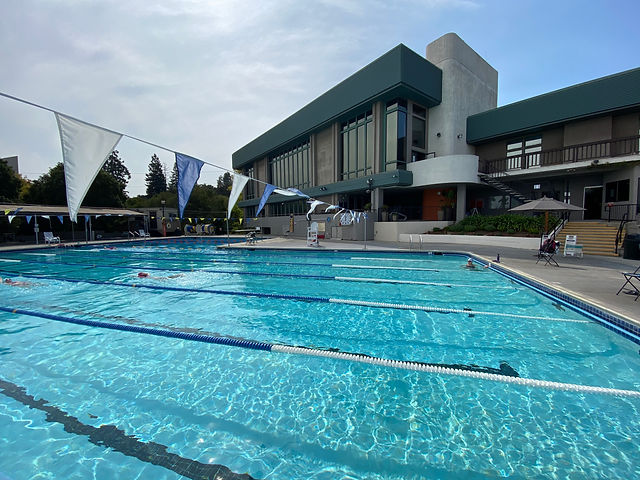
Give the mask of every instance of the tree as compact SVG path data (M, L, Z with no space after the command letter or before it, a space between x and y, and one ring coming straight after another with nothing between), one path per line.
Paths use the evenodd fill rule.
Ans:
M51 205L66 205L66 187L63 163L58 163L45 174L33 181L31 187L24 196L24 200L29 203ZM122 188L122 184L109 174L100 169L81 205L90 206L113 207L119 208L123 206L127 197Z
M172 193L177 193L178 185L178 173L177 162L174 162L174 164L168 187L168 191Z
M119 152L115 149L110 155L102 168L102 170L111 175L121 186L122 191L126 194L126 188L131 176L129 171L119 156Z
M23 180L15 173L5 160L0 159L0 201L7 202L14 202L18 201L23 184Z
M149 165L149 170L146 176L146 194L150 197L159 193L167 191L166 176L165 176L163 167L158 157L154 154Z
M222 195L229 196L230 192L233 182L230 172L225 172L224 174L218 177L217 183L217 187L216 189L218 194Z

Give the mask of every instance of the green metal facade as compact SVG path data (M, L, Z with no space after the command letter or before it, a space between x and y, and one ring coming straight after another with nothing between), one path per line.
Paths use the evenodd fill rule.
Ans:
M637 68L538 96L471 116L467 120L467 143L477 144L527 132L531 132L569 121L640 106L640 68Z
M368 188L411 186L413 182L413 176L412 172L404 170L394 170L371 175L365 177L342 181L319 187L314 187L304 190L307 194L314 198L335 194L357 191L362 191ZM288 197L276 194L272 194L266 204L290 201L292 197ZM237 206L244 207L259 205L260 198L239 201ZM372 180L371 184L367 183L368 178Z
M232 157L233 168L239 169L282 148L326 127L332 123L344 120L376 101L387 101L399 96L418 102L427 107L438 105L441 101L442 81L442 71L410 49L401 44L366 66L280 123L234 153Z

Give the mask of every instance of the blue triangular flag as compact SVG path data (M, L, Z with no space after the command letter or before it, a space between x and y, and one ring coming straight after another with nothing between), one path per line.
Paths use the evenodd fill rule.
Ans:
M264 192L261 199L257 210L255 215L257 217L264 206L267 200L271 194L277 187L274 187L276 186L270 184L266 184Z
M25 218L28 224L30 223L32 216L30 215L26 215Z
M57 218L59 219L60 223L63 223L63 217L62 215L58 215Z
M85 221L86 224L89 220L90 218L90 215L84 215Z
M179 153L175 153L178 172L178 197L179 215L182 219L184 209L188 201L193 188L199 179L201 169L204 163L200 160Z

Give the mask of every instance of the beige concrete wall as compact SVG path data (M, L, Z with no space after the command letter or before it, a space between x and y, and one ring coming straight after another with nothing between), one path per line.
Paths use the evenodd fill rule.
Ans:
M561 148L563 147L564 131L564 127L559 127L542 132L542 150L549 150Z
M612 116L606 116L597 118L567 123L564 128L564 146L595 142L603 140L607 140L612 138Z
M427 46L426 58L443 71L442 84L442 103L428 110L428 128L427 143L430 151L435 151L437 156L459 154L475 154L474 147L466 143L466 121L468 116L497 107L498 72L454 33L447 33Z
M483 245L499 247L505 247L538 250L540 242L540 238L514 237L490 236L456 235L444 235L437 234L433 235L413 235L411 239L413 244L419 244L421 240L424 245L439 243L444 243L460 245ZM401 234L398 241L403 242L410 242L409 234Z
M635 112L630 114L614 116L612 120L612 134L613 138L622 138L639 135L640 126L640 112Z
M315 140L312 159L316 182L315 185L322 185L332 183L336 181L335 176L336 165L335 164L337 160L336 155L336 140L334 134L334 127L332 126L321 131L314 135Z

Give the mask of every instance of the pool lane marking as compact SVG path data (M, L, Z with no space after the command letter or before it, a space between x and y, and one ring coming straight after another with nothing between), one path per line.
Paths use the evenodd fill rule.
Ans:
M176 287L153 285L144 285L137 283L70 279L45 275L18 273L12 272L12 274L29 278L38 278L73 283L84 283L98 285L159 290L215 294L235 296L243 296L323 303L330 303L379 308L385 308L442 313L458 313L468 315L482 315L512 318L574 323L594 323L588 320L568 319L495 312L477 311L465 308L450 308L400 304L323 297L255 292L244 292L208 289L200 289L185 287Z
M103 424L98 427L83 423L76 417L72 416L42 397L36 401L35 397L26 393L26 388L0 378L0 393L15 400L31 409L39 410L46 413L45 421L63 425L65 432L72 434L88 437L89 442L102 447L108 447L115 451L144 462L160 466L175 472L184 477L196 480L207 478L249 480L254 479L247 474L237 474L224 465L209 463L204 463L169 452L167 446L154 442L144 442L135 435L127 435L125 431L114 425Z
M386 283L393 284L421 285L434 286L476 288L485 288L505 290L520 290L513 286L493 286L486 284L461 284L419 281L387 279L367 277L352 277L321 275L292 274L265 272L249 272L203 269L198 270L199 272L254 276L312 279L317 280L331 280L349 282ZM101 265L65 261L47 264L48 266L55 265L84 266L88 266L92 268L109 268L138 270L142 269L147 270L173 272L194 272L193 268L170 268L143 266L135 266L115 264ZM30 260L23 260L22 263L30 263L41 264L41 262ZM16 262L20 262L20 260L12 260Z
M225 337L219 337L153 328L90 320L86 320L20 309L13 309L0 306L0 310L18 314L38 317L73 324L129 332L215 344L240 347L255 350L330 358L394 368L426 372L431 373L467 377L492 381L522 385L531 387L587 393L598 393L612 395L632 397L640 397L639 391L582 385L532 379L502 374L490 373L462 368L454 368L420 362L395 360L361 354L277 344L247 340L241 340Z
M7 262L18 263L22 262L22 260L12 259L1 259L0 257L0 261ZM36 263L37 262L29 261L25 261L28 262Z
M334 268L359 269L368 269L391 270L414 271L421 271L438 272L441 270L432 268L410 267L387 266L365 265L359 265L337 264L331 264L330 266Z

